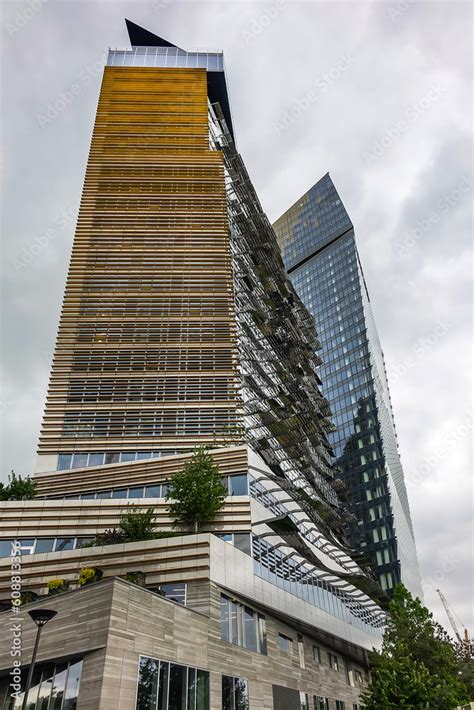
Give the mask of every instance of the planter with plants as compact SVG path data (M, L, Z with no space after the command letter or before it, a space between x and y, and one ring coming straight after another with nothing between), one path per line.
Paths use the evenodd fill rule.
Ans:
M60 578L55 578L48 581L47 585L48 591L48 595L53 595L62 593L68 590L69 586L69 582L64 579Z
M85 567L80 570L79 578L78 580L81 587L98 581L103 577L103 573L100 569L93 567Z
M132 583L138 586L145 587L145 573L141 571L131 571L124 574L124 579L128 582Z

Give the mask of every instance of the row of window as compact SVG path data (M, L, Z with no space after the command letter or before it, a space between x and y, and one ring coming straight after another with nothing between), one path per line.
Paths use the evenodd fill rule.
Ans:
M134 298L121 298L94 300L89 299L81 303L80 316L111 317L126 317L187 316L228 316L231 303L230 297L221 296L213 298L203 295L199 297L182 297L169 295L161 298L138 299Z
M237 395L235 383L231 378L213 375L209 377L195 377L187 376L181 377L168 376L154 379L108 379L93 378L72 380L69 386L67 401L72 402L90 403L101 402L162 402L217 400L234 400Z
M136 710L192 710L209 710L210 699L208 671L147 657L141 655L139 663L139 673L137 693ZM248 681L244 678L222 675L222 710L249 710L249 700Z
M92 412L88 411L67 413L64 418L63 433L64 437L95 437L124 436L128 437L139 436L147 437L164 436L184 436L204 434L223 433L225 429L237 424L237 416L234 410L207 409L171 411L167 410L119 411L110 412L104 411Z
M165 456L173 455L182 453L181 449L169 450L149 452L121 452L93 453L83 452L59 454L57 465L57 470L67 470L77 468L81 468L111 464L122 462L129 462L137 460L156 459Z
M72 660L68 662L55 664L48 663L35 665L33 676L25 707L31 710L35 708L43 710L76 710L82 671L82 660ZM23 707L24 691L19 693L17 697L12 694L10 684L12 677L8 676L2 683L2 691L5 690L4 703L0 702L1 710L11 710ZM26 687L26 672L22 676L22 688Z
M285 634L279 632L278 637L278 643L281 652L291 654L293 653L293 639ZM298 633L297 639L299 662L302 669L306 668L304 640L302 635ZM341 670L338 656L330 652L327 653L329 667L333 670L337 671ZM313 661L321 665L322 661L321 650L319 646L313 644L312 651ZM363 679L361 671L355 669L352 671L354 680L359 685L363 685ZM347 681L350 682L349 674Z
M123 498L166 498L168 490L169 484L165 482L160 484L153 484L146 486L138 486L119 489L107 489L99 491L68 495L61 497L65 499L107 499L112 498L116 499ZM228 496L244 496L248 494L247 479L246 474L236 474L222 477L222 483L226 488Z
M151 47L143 48L137 47L130 50L109 50L107 64L113 66L156 67L179 68L203 68L209 71L224 71L222 52L187 52L178 48L172 47Z

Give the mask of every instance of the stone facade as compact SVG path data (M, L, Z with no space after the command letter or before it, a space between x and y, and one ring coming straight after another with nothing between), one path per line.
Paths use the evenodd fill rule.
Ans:
M335 700L343 701L347 710L359 705L360 684L355 681L356 673L366 682L367 665L365 655L359 648L347 643L342 645L304 627L299 628L281 617L274 616L265 609L259 609L266 621L267 654L253 652L221 640L220 627L220 588L212 583L198 583L191 588L187 608L115 577L26 607L22 617L23 662L28 663L31 656L35 627L26 614L27 610L39 606L57 609L58 615L44 628L37 663L80 657L84 659L77 710L134 710L136 701L139 657L143 655L210 671L210 709L215 710L222 708L221 687L222 674L248 679L251 710L269 710L273 708L273 685L308 693L312 709L314 695L328 697L330 710L335 710ZM0 617L2 642L0 656L0 672L2 676L2 701L9 682L11 612L4 612ZM284 653L279 646L279 633L292 640L292 650ZM328 653L337 655L339 670L331 669ZM304 649L304 664L298 649L298 633L302 638ZM320 663L315 655L314 647L319 649ZM201 611L189 608L190 604L197 606Z

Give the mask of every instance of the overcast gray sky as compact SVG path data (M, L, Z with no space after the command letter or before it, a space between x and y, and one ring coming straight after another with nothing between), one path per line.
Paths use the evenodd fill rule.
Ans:
M472 409L470 396L471 342L470 296L472 220L471 67L471 3L398 0L392 2L196 1L34 0L3 2L2 144L4 159L3 206L3 319L2 474L32 471L71 246L106 48L128 46L124 16L184 48L224 49L237 142L267 214L272 221L328 170L355 225L360 253L386 360L427 603L442 623L449 627L434 589L442 588L456 613L474 635L472 607Z

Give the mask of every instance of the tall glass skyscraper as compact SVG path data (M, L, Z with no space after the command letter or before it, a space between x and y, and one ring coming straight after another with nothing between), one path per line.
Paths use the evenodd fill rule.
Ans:
M356 519L348 527L349 538L353 546L368 558L383 588L389 592L400 579L417 596L422 594L413 530L403 472L398 451L397 440L384 361L355 240L353 225L330 177L328 173L273 224L277 235L285 264L297 293L314 317L322 349L320 353L323 363L319 368L324 393L330 403L337 430L328 435L348 490L349 506Z

